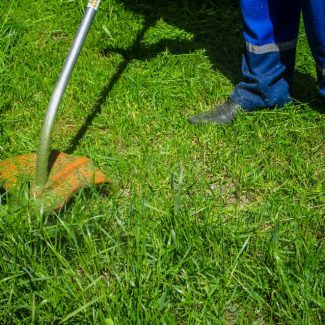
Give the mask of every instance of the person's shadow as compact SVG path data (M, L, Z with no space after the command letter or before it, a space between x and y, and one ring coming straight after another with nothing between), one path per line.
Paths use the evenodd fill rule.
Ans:
M182 54L204 49L211 62L213 68L221 73L235 85L241 80L241 60L243 49L242 26L239 0L172 0L168 1L146 0L118 0L127 10L142 15L144 19L143 27L132 44L128 49L116 48L103 48L103 55L109 55L113 52L117 52L123 55L124 60L119 65L115 73L102 90L94 105L92 110L75 136L66 152L71 154L76 148L94 119L100 111L114 85L118 80L132 60L145 60L156 57L160 53L166 50L173 54ZM142 41L145 34L149 28L154 26L161 18L167 23L194 35L191 41L164 39L153 45L149 46L144 45ZM297 79L299 88L304 88L303 92L299 91L295 92L297 100L301 102L308 102L314 98L316 81L306 74L298 73ZM314 110L321 110L315 103Z
M235 85L240 79L240 71L243 42L241 36L241 18L238 0L220 0L216 1L208 0L200 0L196 1L184 0L165 1L149 0L117 0L124 5L125 9L140 15L144 17L143 26L132 45L128 49L116 48L103 48L103 55L109 55L113 52L122 54L124 59L117 68L115 73L102 90L91 112L75 136L66 152L71 154L76 148L94 119L100 111L114 85L118 80L132 60L145 60L156 57L159 53L164 52L167 48L170 53L177 55L204 49L211 62L214 69L219 71L229 79ZM164 39L153 45L148 46L142 43L143 38L147 31L157 23L161 18L167 23L192 34L193 38L191 41Z

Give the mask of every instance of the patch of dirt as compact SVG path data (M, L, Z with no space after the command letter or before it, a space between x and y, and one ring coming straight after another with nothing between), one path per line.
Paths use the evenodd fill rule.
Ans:
M50 37L53 41L58 42L67 38L67 34L63 31L59 30L55 31L53 31L50 36Z
M257 196L255 193L248 191L239 191L236 186L234 182L228 180L227 182L214 182L209 184L209 189L206 191L211 194L212 192L216 196L220 197L226 206L236 206L242 209L246 207L252 203L257 201Z

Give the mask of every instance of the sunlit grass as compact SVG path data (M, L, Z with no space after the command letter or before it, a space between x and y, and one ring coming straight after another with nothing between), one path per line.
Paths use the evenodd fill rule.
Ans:
M225 99L231 92L240 75L241 36L238 4L223 0L212 6L211 1L190 2L106 0L102 4L74 72L60 109L54 133L53 147L72 154L90 157L115 183L109 190L92 189L78 193L60 213L43 214L34 207L25 188L13 198L1 191L0 222L0 323L35 323L154 324L193 323L270 324L274 323L323 324L325 310L324 287L325 256L324 237L324 119L315 100L315 71L306 40L303 33L299 40L295 87L296 103L281 110L267 110L251 114L241 114L231 127L204 126L195 128L187 123L187 117ZM1 2L0 41L0 159L36 150L42 119L55 82L82 15L83 1L56 1L36 2L11 0L10 5Z

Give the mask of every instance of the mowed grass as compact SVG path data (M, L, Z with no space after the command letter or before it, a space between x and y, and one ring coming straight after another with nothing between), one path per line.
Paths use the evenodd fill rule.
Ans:
M242 44L239 7L236 1L193 1L105 0L99 10L61 105L54 133L53 148L76 155L90 157L113 181L113 187L79 192L68 206L57 213L43 213L34 207L24 186L13 197L2 191L0 213L0 324L200 324L321 324L325 323L324 134L324 115L320 112L323 104L317 100L314 63L302 28L299 39L295 85L295 102L281 110L268 110L240 115L233 126L192 126L187 123L187 117L226 99L239 79ZM0 42L0 159L37 150L42 119L57 77L83 13L85 1L1 1Z

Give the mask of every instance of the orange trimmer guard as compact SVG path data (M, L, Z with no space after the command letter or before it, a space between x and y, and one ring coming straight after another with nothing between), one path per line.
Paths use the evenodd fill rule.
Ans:
M27 181L31 181L32 186L30 192L32 197L37 199L43 206L47 210L57 210L64 206L75 193L81 189L101 184L112 184L111 180L100 170L94 166L93 162L89 158L83 157L76 157L57 151L52 151L49 160L49 178L44 188L36 190L33 186L33 180L35 175L36 153L21 155L4 160L0 162L0 183L4 189L8 191L12 190L20 184Z

